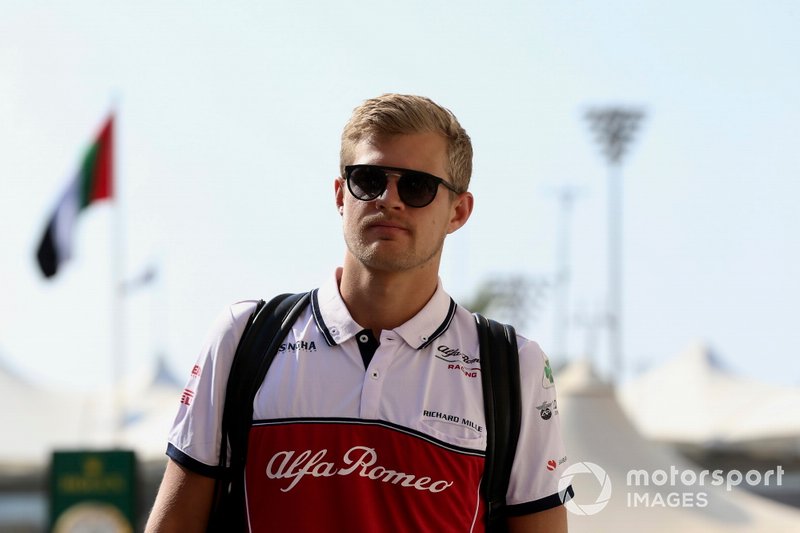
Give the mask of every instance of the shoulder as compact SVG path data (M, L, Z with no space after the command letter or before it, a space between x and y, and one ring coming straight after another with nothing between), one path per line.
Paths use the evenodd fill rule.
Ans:
M516 338L517 348L519 356L520 368L520 372L523 382L535 378L539 378L548 379L546 384L543 380L542 387L549 388L552 383L549 377L548 373L550 369L548 357L537 342L517 333ZM474 334L477 343L477 321L473 313L459 305L456 315L463 328L469 320L473 325Z
M530 339L517 333L516 338L519 352L521 357L532 360L538 363L546 362L548 359L546 355L540 346L536 341Z
M250 316L256 308L258 300L244 300L228 305L219 312L208 331L203 343L199 364L204 368L210 364L214 366L218 372L226 373L230 366L232 359Z
M517 346L521 361L528 363L532 362L537 365L541 365L547 361L547 357L538 343L522 335L517 332L516 337ZM473 313L459 304L456 311L457 323L462 327L469 325L470 329L474 329L476 338L477 338L477 319Z
M226 307L218 314L213 323L209 333L211 338L216 338L232 336L238 339L241 335L250 317L255 310L259 300L243 300L234 303Z
M517 338L520 366L520 373L523 381L531 380L527 382L541 381L541 389L545 391L552 388L554 384L552 371L548 357L538 343L523 336L518 334Z
M241 323L246 323L250 316L255 310L260 300L242 300L229 305L223 314L227 316L230 324L233 325L237 325Z

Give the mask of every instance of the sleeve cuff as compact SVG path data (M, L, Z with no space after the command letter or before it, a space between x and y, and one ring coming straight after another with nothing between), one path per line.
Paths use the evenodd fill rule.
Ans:
M522 516L547 510L562 505L567 501L574 497L574 492L571 484L565 490L537 500L520 504L510 505L506 506L505 513L508 516Z
M211 466L196 460L180 450L172 444L168 443L166 454L168 457L180 465L195 473L215 479L224 477L227 470L218 466Z

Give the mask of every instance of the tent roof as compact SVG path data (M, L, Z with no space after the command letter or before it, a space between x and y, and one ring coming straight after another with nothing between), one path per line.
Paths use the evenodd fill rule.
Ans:
M694 343L685 350L663 365L639 377L622 387L620 397L623 406L644 434L655 439L706 446L724 446L742 440L757 438L800 437L800 389L770 385L749 377L739 377L730 372L709 347L702 343Z
M135 450L142 458L163 457L168 432L175 415L183 385L170 372L162 360L157 361L149 371L128 381L122 388L126 397L122 428L119 437L113 433L114 393L114 388L85 392L51 390L28 383L12 372L0 361L0 425L4 430L0 445L0 464L24 464L37 465L46 464L52 451L58 449L125 447Z

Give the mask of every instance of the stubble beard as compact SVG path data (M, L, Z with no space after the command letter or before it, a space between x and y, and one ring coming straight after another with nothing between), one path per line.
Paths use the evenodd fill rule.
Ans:
M370 269L385 272L403 272L423 267L440 254L443 248L444 238L429 250L418 250L413 247L413 239L411 247L400 250L385 249L392 245L387 242L385 247L380 240L368 241L363 236L367 228L360 227L352 232L345 230L345 242L350 253L360 263Z

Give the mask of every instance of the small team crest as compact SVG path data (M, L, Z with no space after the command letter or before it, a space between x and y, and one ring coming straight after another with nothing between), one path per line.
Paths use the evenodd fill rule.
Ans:
M558 415L557 401L555 400L549 402L545 401L540 405L536 406L537 410L539 410L540 416L543 420L548 420L554 415Z
M553 373L550 364L549 359L545 357L545 364L543 372L542 383L543 388L550 388L554 386L554 382Z

